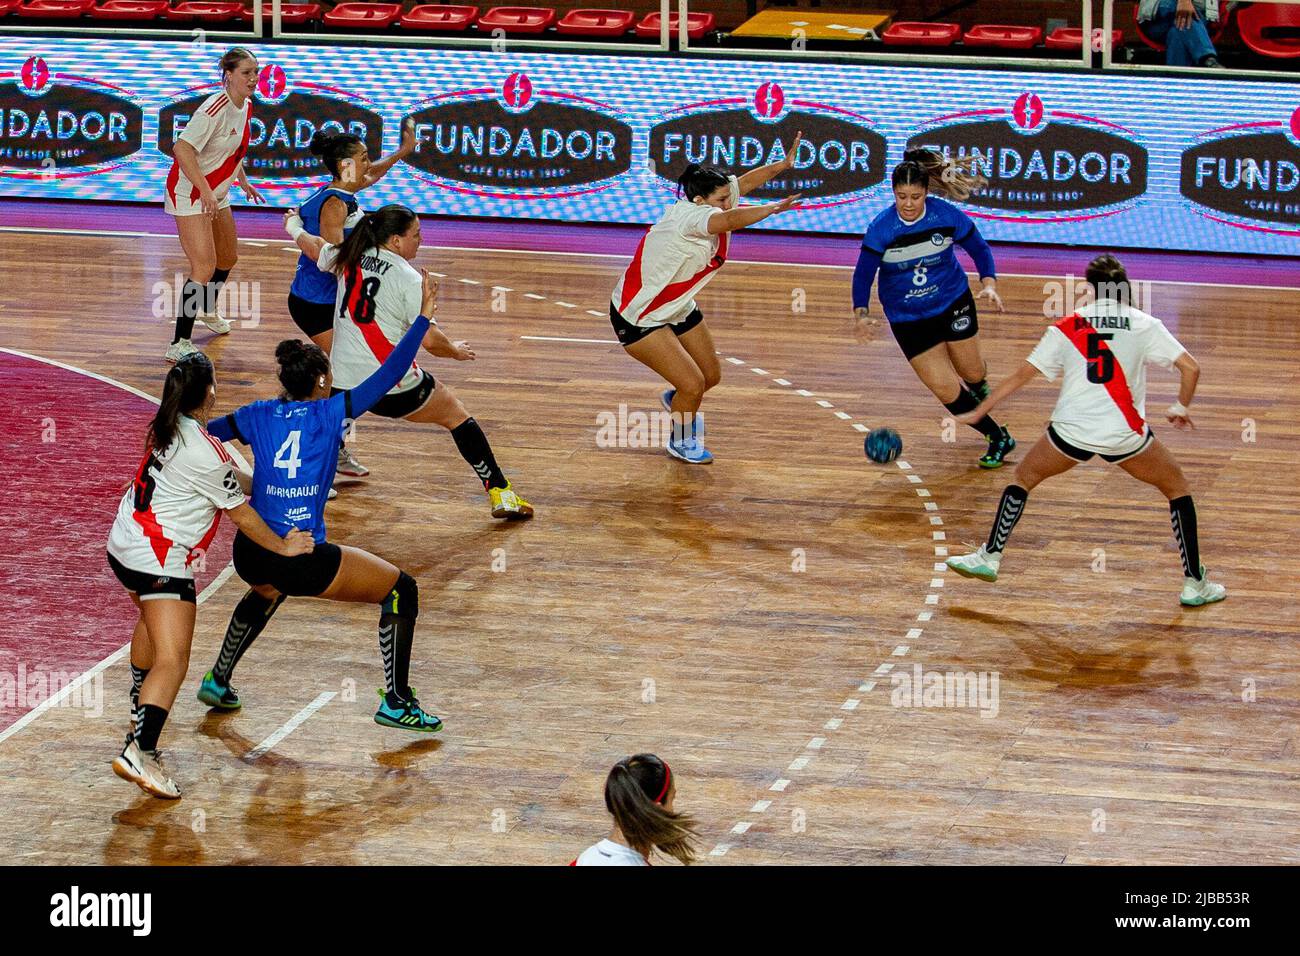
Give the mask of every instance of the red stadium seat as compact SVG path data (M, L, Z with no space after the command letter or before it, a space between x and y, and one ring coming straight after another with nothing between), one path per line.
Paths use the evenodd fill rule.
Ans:
M1060 27L1047 36L1045 43L1047 48L1061 50L1081 50L1083 41L1083 32L1081 27ZM1112 50L1117 50L1122 47L1122 31L1118 29L1113 29L1111 38ZM1094 37L1099 38L1103 35L1100 28L1094 28L1093 33Z
M185 0L171 7L164 15L167 19L185 22L197 22L217 24L231 23L236 21L243 9L241 0Z
M33 19L75 19L90 11L94 4L94 0L26 0L14 11L19 17Z
M635 19L635 13L631 11L603 9L575 9L568 12L557 24L557 33L565 35L600 37L621 37L632 29Z
M1245 44L1255 53L1274 58L1291 58L1300 57L1300 6L1259 3L1240 8L1238 14L1238 29Z
M465 32L480 18L479 9L475 6L457 5L427 4L414 7L401 17L400 24L405 29L435 32Z
M558 16L554 9L545 7L494 7L482 16L478 22L479 30L485 32L501 29L507 33L522 34L541 34L554 24Z
M0 16L16 10L22 0L0 0Z
M687 28L689 40L698 40L715 28L716 16L710 12L689 12L687 18ZM636 25L635 32L637 37L647 39L659 39L661 32L661 14L657 12L648 14ZM670 38L676 39L679 29L679 17L677 13L671 13L669 19Z
M988 47L1025 50L1035 47L1042 39L1042 28L1031 26L982 24L971 27L965 34L963 38L964 45L970 47Z
M152 20L162 16L169 6L167 0L103 0L99 5L91 9L90 14L93 19L134 21L136 22Z
M1225 11L1221 9L1222 17L1217 21L1213 21L1208 25L1211 41L1216 44L1224 32L1232 10ZM1165 44L1158 43L1152 39L1144 32L1142 22L1137 19L1138 13L1138 7L1134 7L1134 20L1137 33L1142 42L1153 49L1162 52L1166 50Z
M961 29L959 25L955 24L909 21L899 21L891 24L882 35L882 41L887 45L910 46L950 46L960 37Z
M317 3L287 3L281 3L281 23L287 25L304 25L308 23L320 22L322 18L322 6ZM270 24L273 9L271 3L263 0L262 6L263 24ZM253 22L253 6L242 8L238 18L242 22L249 23Z
M402 10L401 3L391 3L343 2L336 5L324 15L324 22L327 26L351 29L381 29L390 27L398 21Z

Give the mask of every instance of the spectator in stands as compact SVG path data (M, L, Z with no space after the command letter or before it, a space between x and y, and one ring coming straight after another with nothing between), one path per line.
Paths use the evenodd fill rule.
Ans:
M1166 64L1172 66L1197 66L1211 68L1222 68L1207 28L1207 22L1219 20L1219 0L1139 0L1138 18L1144 33L1155 42L1166 46Z

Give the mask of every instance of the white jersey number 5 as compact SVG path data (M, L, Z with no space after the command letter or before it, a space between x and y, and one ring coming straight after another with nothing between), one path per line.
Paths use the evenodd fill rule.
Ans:
M273 463L275 467L287 469L289 479L295 479L298 468L302 463L300 456L300 430L293 430L288 436L277 452Z

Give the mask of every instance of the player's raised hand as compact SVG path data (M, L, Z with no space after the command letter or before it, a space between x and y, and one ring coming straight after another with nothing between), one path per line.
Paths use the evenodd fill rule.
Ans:
M797 132L794 140L789 150L781 162L781 166L783 170L788 170L792 168L800 145L802 141L802 131Z
M421 314L432 319L437 310L437 297L439 286L437 279L426 270L421 270L423 282Z
M401 140L398 152L403 156L408 155L413 152L416 146L415 127L413 120L408 119L403 125Z
M774 204L773 214L777 214L798 206L798 201L801 195L800 193L785 197L785 198Z

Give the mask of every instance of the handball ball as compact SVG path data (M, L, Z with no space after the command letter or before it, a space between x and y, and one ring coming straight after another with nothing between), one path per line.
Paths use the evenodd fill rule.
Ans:
M897 432L889 428L877 428L868 433L864 441L864 448L866 456L877 463L886 463L894 460L902 451L902 441Z

